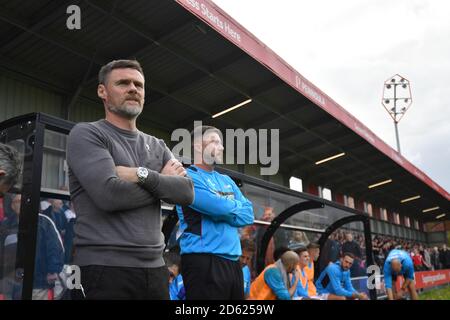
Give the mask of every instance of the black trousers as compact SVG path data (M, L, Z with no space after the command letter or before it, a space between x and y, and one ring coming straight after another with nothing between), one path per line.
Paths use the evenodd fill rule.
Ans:
M81 284L84 290L72 290L71 295L72 299L77 300L81 299L98 300L169 300L168 285L169 287L169 273L166 266L155 268L137 268L90 265L80 267L81 271Z
M243 275L242 270L238 261L233 261L210 254L185 254L181 256L181 271L186 292L186 300L244 300L244 292Z

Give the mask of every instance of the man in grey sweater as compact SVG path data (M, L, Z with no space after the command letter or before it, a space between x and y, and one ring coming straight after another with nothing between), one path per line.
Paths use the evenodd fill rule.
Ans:
M77 222L75 228L75 249L74 264L80 265L82 290L73 292L73 298L102 299L168 299L168 283L169 275L162 256L164 245L164 237L161 231L161 199L171 204L190 205L193 201L193 186L191 180L185 177L186 173L183 167L174 157L163 141L136 129L136 119L142 111L144 103L145 93L144 87L145 81L142 69L137 61L117 60L104 65L99 73L98 95L103 101L106 115L105 119L90 123L79 123L72 130L68 138L67 156L71 197L77 214Z

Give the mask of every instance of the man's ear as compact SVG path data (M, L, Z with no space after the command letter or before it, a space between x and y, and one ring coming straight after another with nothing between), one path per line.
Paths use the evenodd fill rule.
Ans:
M103 84L99 84L97 89L97 93L98 95L103 101L106 100L107 95L105 86Z
M6 175L6 171L1 169L0 170L0 177L2 177Z

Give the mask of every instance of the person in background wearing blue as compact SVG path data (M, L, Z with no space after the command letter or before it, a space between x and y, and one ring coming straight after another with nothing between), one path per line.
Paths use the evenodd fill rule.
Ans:
M63 270L64 260L65 255L63 242L55 223L47 216L43 214L39 214L37 239L34 278L32 298L34 300L45 300L49 299L49 290L53 289L58 278L58 274Z
M54 222L47 216L39 213L38 218L38 223L35 264L34 270L33 281L32 300L49 300L49 291L54 288L55 283L58 279L58 274L63 270L64 260L64 249L61 237ZM20 214L21 194L15 194L12 201L13 209L17 215L17 227L11 230L12 232L5 240L4 255L10 263L15 261L16 257L18 234L18 226L20 218ZM17 286L18 282L8 280L7 291L11 291L12 298L19 298L21 294L21 285ZM3 267L10 275L14 270L14 266Z
M366 294L357 292L352 286L350 276L350 269L353 263L355 256L351 253L344 253L340 261L334 263L330 263L322 272L316 282L316 287L319 294L328 300L355 300L353 299L367 300L368 298Z
M59 233L64 238L67 222L67 220L64 214L64 213L63 209L64 205L63 201L59 199L48 199L49 203L51 204L47 209L42 212L42 214L48 216L54 223Z
M242 270L238 261L241 254L241 249L238 228L253 224L254 218L252 202L245 198L234 181L229 177L214 171L215 165L222 162L224 148L222 143L221 132L216 128L208 126L198 126L192 132L192 145L194 153L194 164L188 168L187 174L192 180L194 187L194 202L188 206L177 206L177 212L179 217L181 234L180 238L181 258L181 264L187 300L206 299L240 300L244 299Z
M252 258L255 252L255 247L254 242L248 239L241 239L241 247L242 253L240 257L240 264L242 268L243 277L244 285L244 296L246 300L249 296L250 292L251 280L251 272L249 266L251 264Z
M186 298L184 285L182 276L180 271L180 257L178 253L174 252L166 252L164 255L164 259L167 267L169 271L169 292L170 300L185 300Z
M414 269L413 262L410 256L407 252L402 250L394 249L388 255L385 261L383 270L384 274L385 282L385 286L389 300L396 300L403 299L403 293L408 291L410 294L412 300L418 300L418 296L415 288L414 273ZM405 278L402 286L399 293L397 292L395 284L397 280L397 275L401 275Z
M17 243L18 223L20 211L20 198L12 197L11 202L7 207L11 206L11 214L6 217L11 219L9 222L4 220L0 228L0 251L1 255L0 264L0 296L4 299L20 299L22 283L16 278L16 261ZM0 143L0 200L5 200L9 197L8 193L20 179L22 167L21 162L21 157L15 148L2 143ZM4 206L7 203L3 202Z
M49 297L49 290L53 288L59 274L62 270L64 261L64 250L60 236L53 221L45 215L38 214L38 227L36 241L36 251L33 281L32 300L47 300ZM12 299L21 299L22 281L17 279L16 258L18 238L18 231L21 209L21 194L12 195L11 209L15 213L7 227L11 228L10 232L4 240L2 244L4 247L3 258L5 258L0 267L5 274L2 274L2 278L5 282L0 289L0 294ZM21 170L21 162L19 153L13 147L0 143L0 198L3 198L8 191L13 187L20 178Z

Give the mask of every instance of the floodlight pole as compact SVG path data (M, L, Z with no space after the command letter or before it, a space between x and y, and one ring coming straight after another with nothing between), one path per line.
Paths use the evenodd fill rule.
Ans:
M398 153L401 154L400 144L399 137L398 126L397 115L397 111L396 107L397 103L396 89L398 84L396 82L394 85L394 121L396 138L397 148Z
M400 144L399 137L398 126L398 122L396 121L394 121L395 127L396 138L397 146L397 150L400 155L401 153Z
M405 78L397 74L385 81L384 85L382 103L386 110L391 116L394 121L396 139L397 149L398 153L401 154L400 140L399 135L398 124L401 119L404 115L412 102L410 86L409 81ZM406 96L402 97L397 97L397 86L402 86L402 88L407 89ZM400 110L397 110L397 100L401 100L408 105L402 108L401 107L402 105L399 106ZM389 90L393 88L393 98L385 96L385 90ZM389 108L388 106L390 102L393 102L393 108Z

